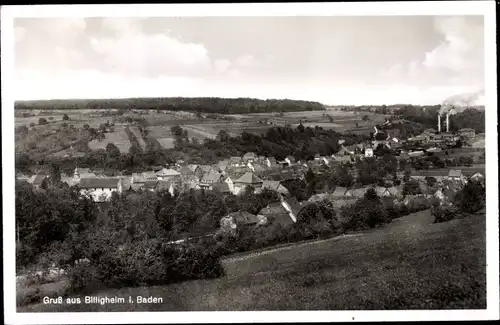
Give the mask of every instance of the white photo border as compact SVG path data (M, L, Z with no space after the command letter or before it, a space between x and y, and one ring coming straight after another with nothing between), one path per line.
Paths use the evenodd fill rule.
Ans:
M493 320L499 318L498 194L497 109L496 56L496 10L494 1L430 1L426 2L372 2L350 3L284 3L228 4L90 5L3 6L1 12L1 35L2 133L3 199L4 307L5 323L10 324L36 324L147 323L226 323L249 322L310 322L365 321ZM353 311L297 311L275 312L133 312L111 313L102 312L88 313L35 313L17 313L15 294L15 232L14 149L13 78L14 56L14 37L13 20L18 17L113 17L207 16L352 16L443 15L484 15L485 39L485 68L486 142L489 148L486 157L487 180L487 231L487 310Z

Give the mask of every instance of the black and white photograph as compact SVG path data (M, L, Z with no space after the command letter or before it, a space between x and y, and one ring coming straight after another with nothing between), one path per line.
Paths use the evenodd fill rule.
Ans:
M38 323L231 322L435 320L499 319L497 102L495 1L247 4L2 6L2 132L4 264L4 310L7 323Z

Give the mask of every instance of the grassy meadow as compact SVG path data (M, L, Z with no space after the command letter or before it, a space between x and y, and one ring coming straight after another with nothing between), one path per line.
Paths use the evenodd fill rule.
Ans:
M18 307L18 312L133 311L237 311L260 310L330 310L421 309L486 309L485 215L478 215L433 225L431 213L427 210L397 219L387 226L356 234L319 241L302 243L230 257L222 261L226 275L220 279L191 281L171 285L103 290L93 295L113 297L143 296L163 297L163 304L67 305L48 305L40 304Z

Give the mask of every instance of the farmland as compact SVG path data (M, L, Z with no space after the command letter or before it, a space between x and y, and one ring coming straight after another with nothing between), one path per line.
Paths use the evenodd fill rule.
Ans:
M157 110L151 109L119 111L115 109L67 109L63 110L16 110L15 124L19 129L24 126L28 128L28 132L24 134L16 133L16 153L26 153L34 157L42 157L47 155L62 156L67 155L70 147L78 141L86 142L91 150L104 149L108 143L114 143L122 153L128 152L131 146L130 140L126 135L124 128L128 127L141 149L145 150L150 142L155 142L165 149L174 148L174 138L171 133L171 127L178 125L187 131L189 139L196 138L200 141L207 139L214 139L221 130L225 130L232 136L237 136L244 131L250 133L261 134L271 127L289 125L296 126L300 123L307 127L319 126L341 132L368 133L372 131L374 125L384 120L384 115L367 112L360 116L354 112L349 112L337 110L254 113L225 115L221 114L206 114L198 115L192 112L180 111ZM98 129L106 122L112 123L114 127L106 132L100 140L90 136L84 132L84 127ZM147 129L149 133L147 143L142 137L138 129L139 125ZM38 124L40 118L44 118L48 121L44 126ZM63 121L63 114L68 114L69 120ZM361 119L365 114L369 119ZM70 127L63 127L66 123Z
M443 223L433 224L431 214L427 210L396 219L387 226L360 233L266 250L258 254L248 253L228 258L222 262L226 273L225 277L213 280L200 280L162 286L140 287L101 291L96 295L109 297L146 296L162 297L164 304L106 305L47 305L39 304L18 308L19 312L134 311L211 311L286 310L349 310L406 309L486 309L485 215L476 215Z
M113 132L109 133L105 133L105 140L93 140L88 144L91 150L106 149L107 143L112 143L117 146L121 153L126 153L130 149L131 145L129 140L127 134L123 128L118 129Z

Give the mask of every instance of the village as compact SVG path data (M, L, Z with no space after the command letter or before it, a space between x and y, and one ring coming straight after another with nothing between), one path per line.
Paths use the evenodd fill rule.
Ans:
M358 199L363 197L369 188L373 188L379 196L406 205L418 200L435 198L443 205L450 205L454 195L470 179L479 180L485 177L484 167L477 168L461 167L420 170L399 166L402 160L418 160L430 156L444 156L448 149L456 147L458 140L466 145L476 137L474 130L464 129L454 133L449 132L449 119L446 120L446 132L441 132L441 118L438 114L438 130L428 129L421 134L407 139L400 139L374 127L373 140L345 147L342 140L338 140L341 147L340 151L330 156L322 156L317 153L312 161L298 161L291 155L280 161L273 157L259 156L251 151L240 157L231 157L212 165L189 164L179 159L175 164L153 167L148 171L112 177L105 176L103 169L75 167L73 175L61 174L61 181L70 186L78 186L81 194L90 197L96 203L108 202L114 192L118 194L129 191L167 191L173 196L177 193L192 190L206 190L226 194L240 195L249 191L259 193L265 189L278 193L281 200L271 204L255 215L245 211L234 212L221 219L221 230L234 229L240 226L244 227L261 225L271 222L286 225L295 223L300 209L311 202L329 200L337 208L354 203ZM384 181L384 186L372 185L346 187L336 186L333 190L315 194L305 201L299 201L289 193L286 184L290 181L304 179L308 170L320 177L325 172L334 171L338 168L347 167L351 175L356 178L359 172L354 166L354 162L366 159L383 159L373 153L379 150L385 150L396 157L398 164L396 178L387 177ZM46 172L40 172L32 176L18 175L17 179L26 181L39 189L49 176ZM418 194L403 194L404 184L409 181L416 182L419 186ZM484 154L484 150L462 147L462 150L480 151ZM471 162L478 163L479 155ZM429 177L434 180L429 184Z

